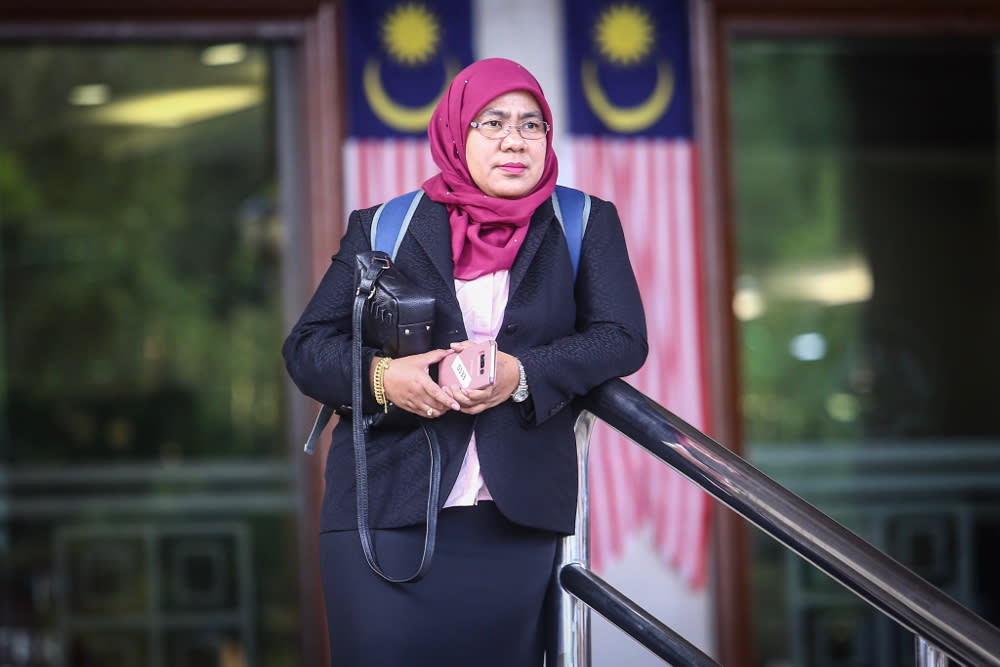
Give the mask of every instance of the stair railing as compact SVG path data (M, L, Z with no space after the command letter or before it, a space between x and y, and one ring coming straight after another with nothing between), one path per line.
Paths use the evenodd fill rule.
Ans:
M611 380L596 388L578 403L582 410L576 424L580 487L575 535L563 539L557 580L561 586L554 612L556 627L549 644L549 665L563 667L591 667L589 609L593 608L656 654L675 665L715 665L713 661L589 571L589 518L588 465L589 443L595 419L601 419L806 560L885 615L915 634L915 663L920 667L947 667L950 660L972 667L987 666L1000 667L1000 630L751 465L751 464L621 380Z

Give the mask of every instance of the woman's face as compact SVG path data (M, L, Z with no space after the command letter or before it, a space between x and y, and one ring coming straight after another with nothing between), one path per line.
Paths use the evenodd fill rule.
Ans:
M514 199L527 195L539 181L542 175L547 147L547 137L527 141L522 138L514 127L504 138L492 139L483 136L477 129L469 127L466 139L466 160L470 174L474 182L483 193L497 198ZM544 121L541 108L532 94L522 91L515 91L498 96L485 105L474 120L480 123L493 120L498 121L504 125L516 125L532 120L539 122Z

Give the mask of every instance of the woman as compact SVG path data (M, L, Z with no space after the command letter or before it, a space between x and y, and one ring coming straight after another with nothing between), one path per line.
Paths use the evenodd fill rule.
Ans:
M428 575L413 584L390 584L371 571L364 560L356 528L351 423L343 419L333 431L322 511L320 553L333 665L542 665L545 633L543 609L560 537L573 532L577 492L573 400L607 379L632 373L642 365L647 351L644 316L617 212L612 204L593 198L575 279L565 237L550 202L559 169L552 147L551 112L536 78L518 64L502 58L475 62L457 75L436 109L428 131L433 157L441 172L423 184L425 192L396 254L395 266L406 278L432 292L437 301L433 351L380 363L375 350L366 348L365 395L371 409L377 409L373 385L377 373L383 399L430 422L442 449L441 499L436 550ZM353 212L338 254L282 350L289 373L302 392L328 405L350 404L351 308L354 291L354 255L368 250L373 209ZM416 418L409 429L372 429L368 435L370 519L380 563L390 573L412 572L422 553L427 492L427 452ZM469 341L491 340L498 342L495 384L480 390L441 389L430 375L434 365Z

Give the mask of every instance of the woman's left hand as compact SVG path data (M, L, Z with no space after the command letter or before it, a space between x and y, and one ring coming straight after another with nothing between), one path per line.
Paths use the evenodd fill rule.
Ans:
M496 378L493 384L482 389L472 390L464 390L458 387L451 387L445 388L446 393L452 396L461 407L460 411L467 414L477 414L508 400L519 384L519 372L515 356L497 350L496 359ZM460 351L463 347L472 343L467 341L463 343L452 343L451 350Z

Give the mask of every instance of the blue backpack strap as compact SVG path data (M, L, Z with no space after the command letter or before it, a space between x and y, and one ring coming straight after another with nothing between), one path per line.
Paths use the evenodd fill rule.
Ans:
M373 250L380 250L387 254L394 260L400 244L407 230L413 215L424 192L420 189L394 198L383 204L376 210L371 227L371 246Z
M563 229L571 259L575 279L578 271L579 261L583 239L589 218L591 206L590 196L583 192L569 187L557 185L552 197L553 205L556 217Z

